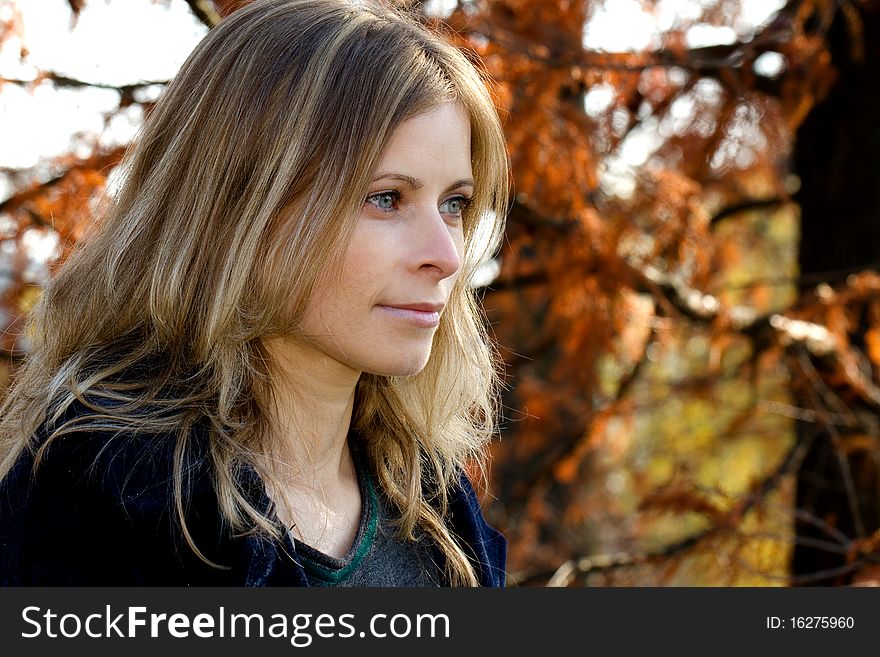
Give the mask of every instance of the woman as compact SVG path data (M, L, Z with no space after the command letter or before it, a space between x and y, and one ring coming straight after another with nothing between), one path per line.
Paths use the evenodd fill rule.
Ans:
M199 44L159 101L123 164L123 183L96 228L57 273L30 315L31 352L0 410L0 583L17 584L503 586L506 541L484 521L464 467L483 472L485 443L494 433L496 371L468 279L500 234L507 196L507 158L497 115L479 74L462 54L414 21L382 6L347 0L258 0L228 17Z

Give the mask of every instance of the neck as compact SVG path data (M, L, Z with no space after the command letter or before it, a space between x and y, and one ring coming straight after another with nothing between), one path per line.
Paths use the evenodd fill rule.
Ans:
M273 382L273 420L272 453L280 472L293 474L299 484L318 489L332 489L354 477L354 470L347 444L356 387L361 373L307 346L288 338L271 338L264 343L277 365L277 372Z

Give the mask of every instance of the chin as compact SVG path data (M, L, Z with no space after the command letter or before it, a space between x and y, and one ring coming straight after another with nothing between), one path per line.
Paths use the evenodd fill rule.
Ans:
M422 371L429 360L430 351L423 353L419 353L405 354L397 353L385 360L371 363L371 365L363 370L377 375L403 377L416 375Z

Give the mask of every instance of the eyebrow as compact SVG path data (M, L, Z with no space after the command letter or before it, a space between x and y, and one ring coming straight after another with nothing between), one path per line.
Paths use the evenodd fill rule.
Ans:
M374 177L372 182L384 179L398 180L407 183L415 190L421 189L424 185L424 181L407 175L393 172L381 172ZM459 187L468 186L475 187L474 179L468 178L464 178L455 181L446 189L454 189Z

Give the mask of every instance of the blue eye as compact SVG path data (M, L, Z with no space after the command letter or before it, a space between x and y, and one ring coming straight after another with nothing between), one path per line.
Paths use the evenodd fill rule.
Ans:
M399 203L400 199L400 193L395 191L388 191L371 195L367 198L367 202L372 204L378 209L382 211L389 211L395 209Z
M461 215L468 206L471 199L465 196L459 196L451 197L440 205L441 212L454 215Z

